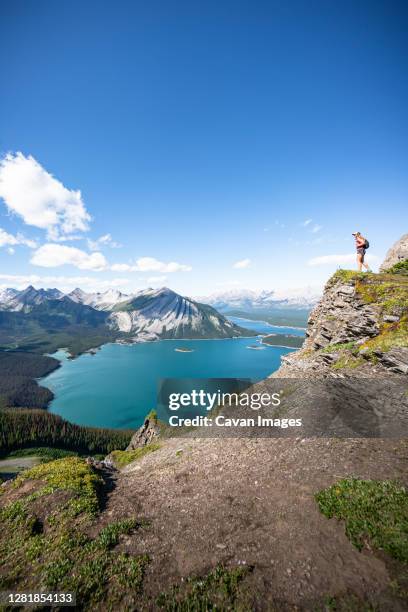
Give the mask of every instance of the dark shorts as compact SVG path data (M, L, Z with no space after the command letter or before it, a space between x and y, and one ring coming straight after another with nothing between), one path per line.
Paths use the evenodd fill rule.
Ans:
M362 255L364 258L365 252L366 254L366 249L364 247L360 247L358 248L357 249L357 254Z

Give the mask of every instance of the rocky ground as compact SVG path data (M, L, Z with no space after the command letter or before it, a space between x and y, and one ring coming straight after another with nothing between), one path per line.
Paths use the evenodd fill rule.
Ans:
M257 440L172 439L166 441L161 449L128 466L119 476L97 527L128 515L146 518L147 526L135 535L126 537L120 547L134 554L147 553L151 558L144 584L147 609L160 591L168 592L173 584L180 585L190 575L203 576L220 563L230 567L244 566L252 568L243 582L242 596L251 610L324 610L331 596L342 602L354 601L360 610L370 602L383 610L404 610L407 605L390 588L398 572L390 561L366 547L361 553L348 541L343 523L325 518L318 510L314 494L344 477L352 475L364 479L400 479L407 484L408 441L335 439Z

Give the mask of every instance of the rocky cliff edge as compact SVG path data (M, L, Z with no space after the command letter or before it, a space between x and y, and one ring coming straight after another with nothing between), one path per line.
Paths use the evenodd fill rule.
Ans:
M408 275L385 273L361 273L345 270L339 270L330 279L326 285L322 299L310 315L306 335L306 340L301 350L284 357L282 367L273 375L278 377L297 378L312 376L376 376L384 374L408 374Z

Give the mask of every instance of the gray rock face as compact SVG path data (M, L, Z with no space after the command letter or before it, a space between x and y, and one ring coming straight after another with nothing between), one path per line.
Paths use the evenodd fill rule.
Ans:
M376 353L378 357L385 367L389 368L393 372L400 374L408 374L408 348L402 347L395 347L386 353L378 352Z
M134 450L141 447L151 443L154 439L160 436L160 428L157 423L156 419L152 418L146 418L144 423L133 436L131 440L129 445L126 450Z
M383 272L389 269L398 262L408 259L408 233L400 238L388 251L386 255L385 259L379 270Z
M317 350L332 344L341 344L363 340L377 335L379 331L378 314L375 307L364 303L357 294L354 285L345 283L339 284L327 285L323 298L311 314L308 322L307 339L303 348Z
M363 293L357 290L359 281L352 278L348 281L335 276L327 283L322 299L310 314L305 342L301 350L283 357L281 367L271 377L288 378L315 378L319 377L342 378L346 376L358 377L399 376L408 374L408 348L396 345L384 351L376 349L374 360L369 348L362 345L381 334L384 324L397 327L406 309L402 308L401 313L396 312L401 306L396 305L393 311L384 313L379 302L363 299Z

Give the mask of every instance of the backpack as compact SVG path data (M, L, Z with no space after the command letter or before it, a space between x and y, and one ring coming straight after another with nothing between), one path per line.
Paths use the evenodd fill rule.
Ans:
M364 248L367 249L368 249L370 245L368 240L366 238L365 241Z

